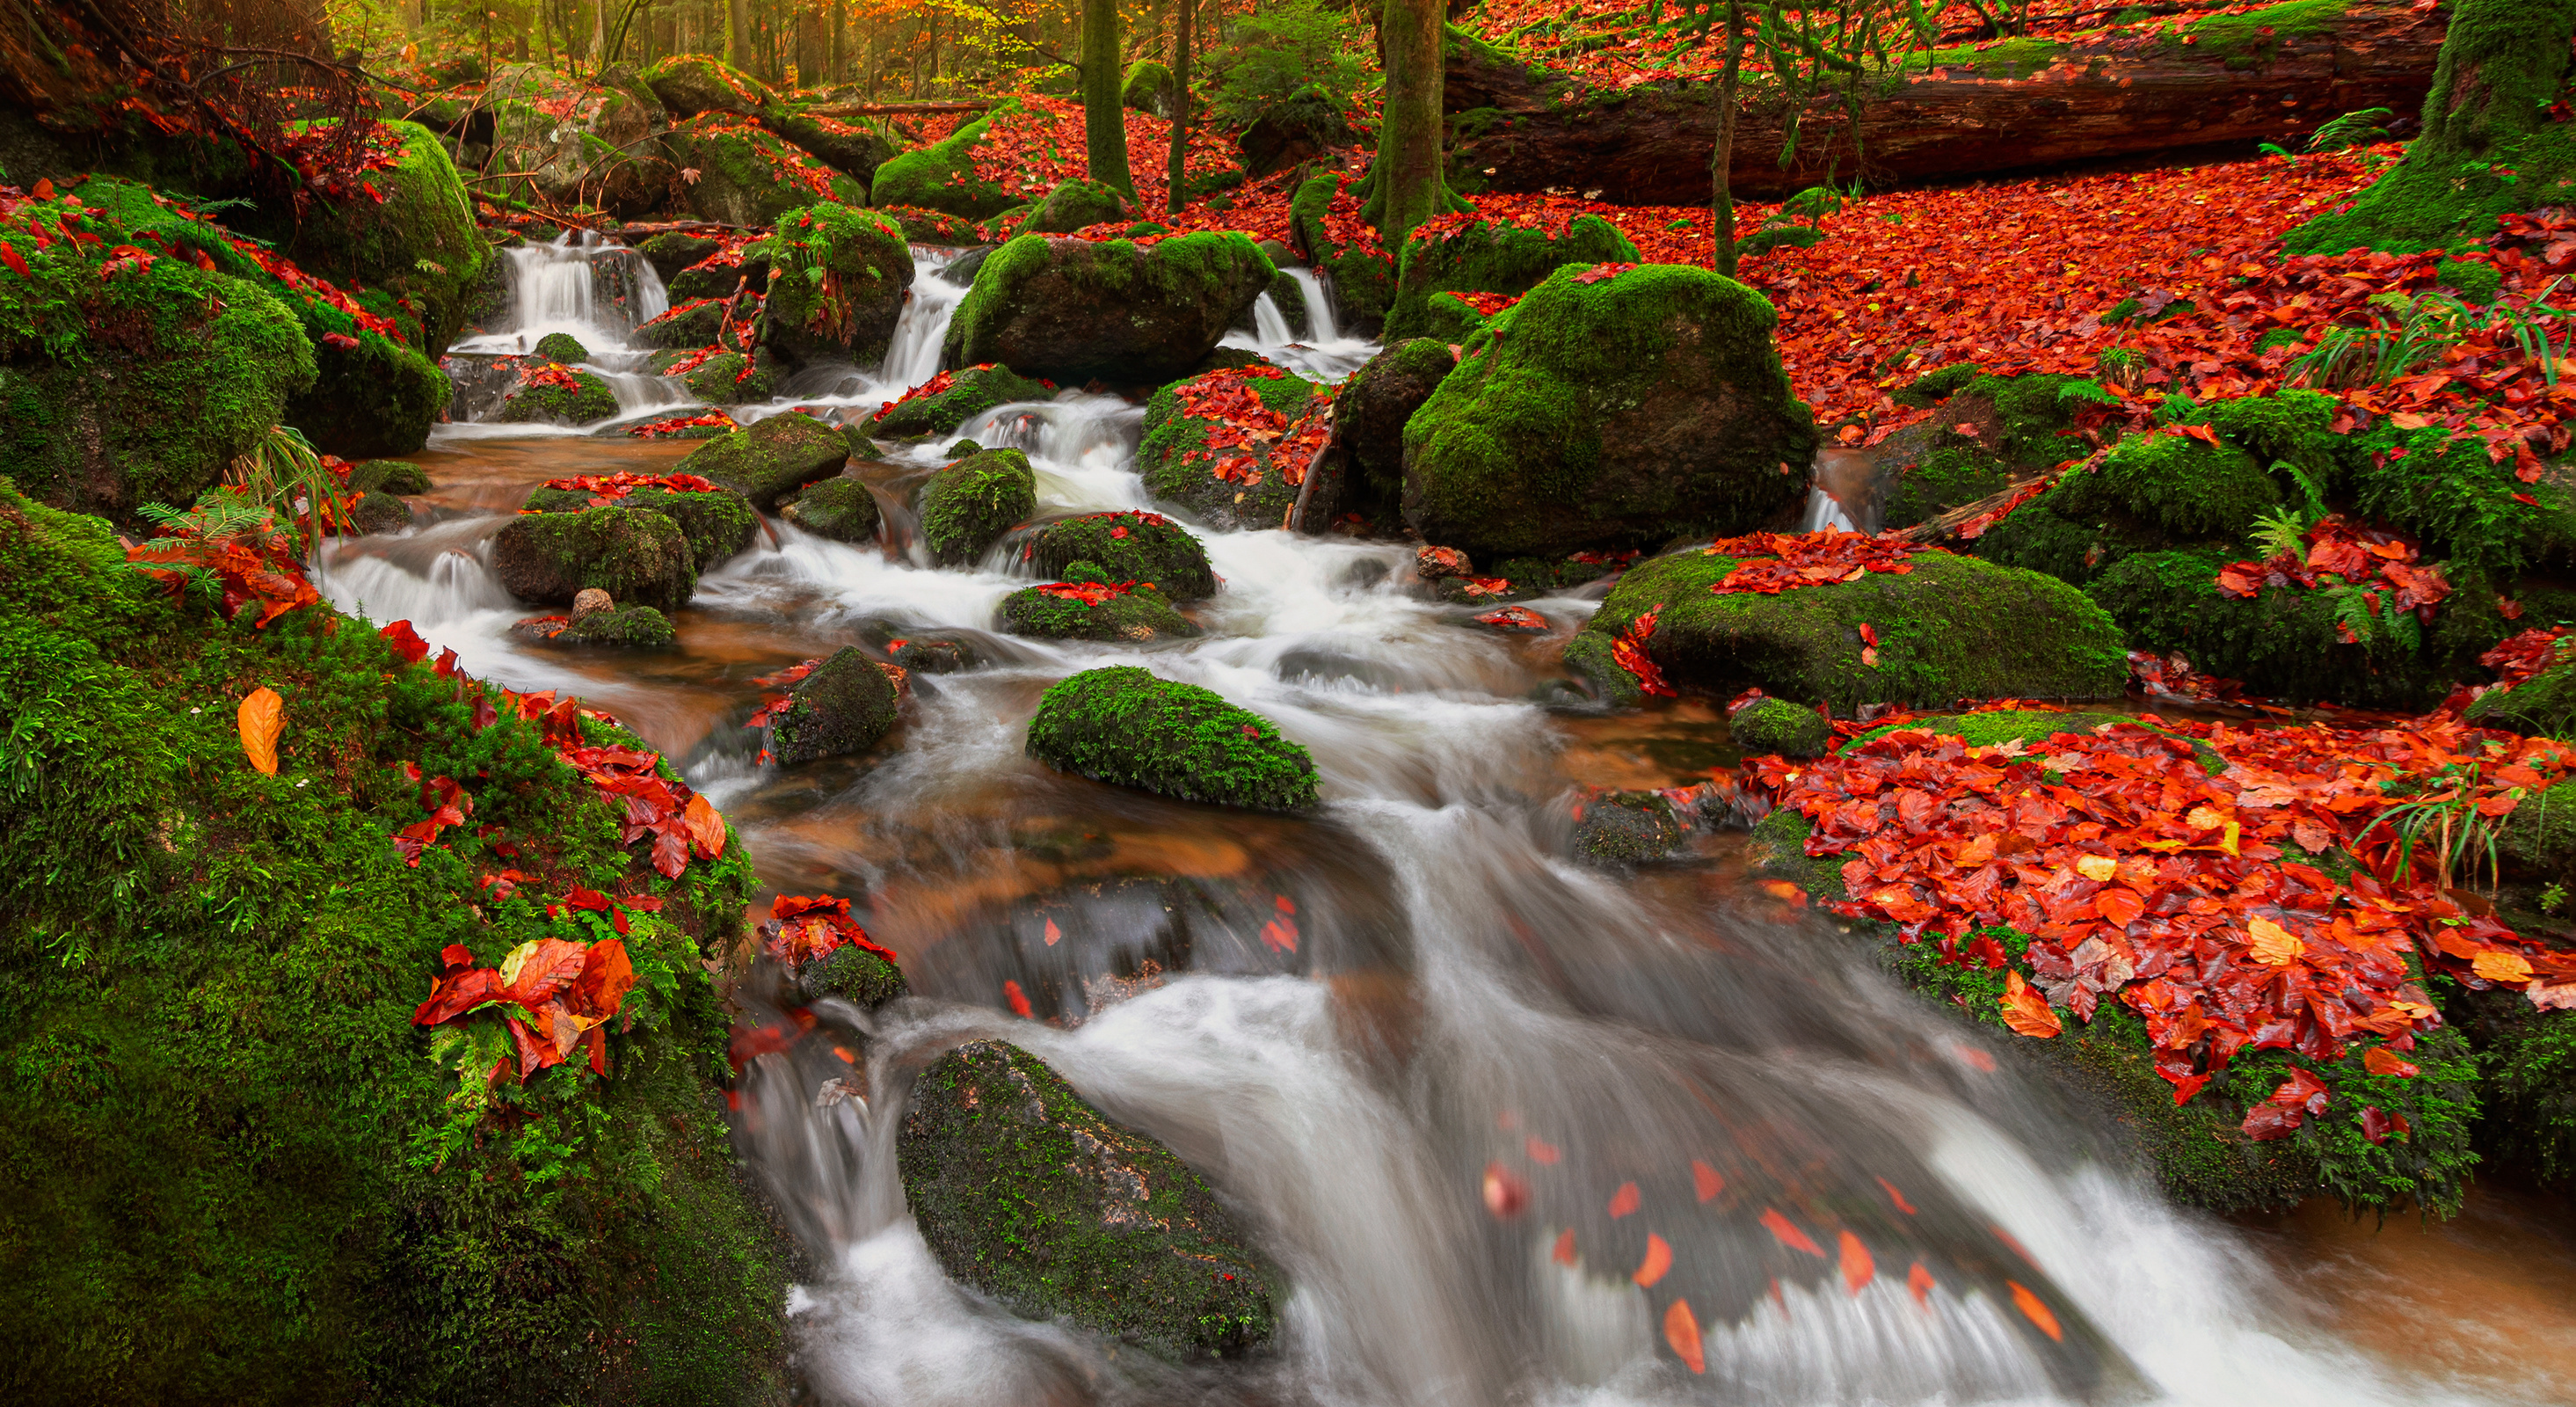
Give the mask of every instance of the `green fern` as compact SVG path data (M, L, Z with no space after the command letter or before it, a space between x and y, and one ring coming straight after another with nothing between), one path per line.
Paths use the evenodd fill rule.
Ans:
M2304 557L2306 535L2314 521L2298 511L2284 505L2258 513L2251 536L2260 560L2269 561L2283 556Z

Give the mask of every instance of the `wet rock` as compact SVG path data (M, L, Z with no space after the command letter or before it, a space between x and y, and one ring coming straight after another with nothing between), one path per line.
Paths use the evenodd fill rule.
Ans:
M676 630L666 616L649 605L582 612L577 604L572 619L554 615L518 621L511 632L529 643L561 648L649 650L666 649L676 644ZM604 595L592 589L579 594L584 598Z
M414 495L428 493L432 486L424 467L411 462L391 459L370 459L358 463L351 467L348 486L358 492L378 492L400 495Z
M506 423L543 423L575 426L594 423L614 416L617 409L614 394L600 377L590 372L574 370L556 364L529 362L522 366L518 385L507 395L494 419Z
M451 398L444 414L449 421L464 422L489 418L519 382L518 358L491 354L452 354L442 359L441 368L451 384Z
M908 982L898 966L879 955L850 943L798 968L794 979L799 996L808 1003L836 997L864 1009L871 1009L910 994Z
M1426 544L1416 550L1416 575L1426 582L1473 576L1473 570L1467 555L1455 547Z
M693 396L709 405L722 406L753 404L770 399L775 390L773 373L755 358L731 351L708 359L683 376L684 384ZM683 354L665 353L665 357L677 358Z
M1016 228L1015 234L1070 234L1088 226L1133 218L1133 206L1121 192L1105 183L1087 180L1070 180L1058 184Z
M386 492L368 492L359 496L352 511L357 531L362 534L397 533L414 525L414 519L410 506L401 498Z
M701 573L712 571L747 548L758 531L757 516L743 496L727 490L697 491L639 487L613 500L616 506L662 514L678 524L689 543L695 565ZM538 488L523 503L522 508L542 512L580 512L592 506L592 495L582 491Z
M898 225L873 211L827 202L782 215L774 233L753 248L774 270L760 324L762 341L793 360L848 362L871 367L883 362L914 276L914 266Z
M756 244L744 247L732 260L707 259L684 268L667 282L667 291L674 304L701 298L731 299L741 292L761 296L768 286L771 268L767 259Z
M1353 141L1353 135L1339 103L1320 86L1309 84L1259 112L1237 139L1246 181L1257 181Z
M717 344L729 323L739 323L757 310L748 296L738 301L721 295L681 302L635 329L632 340L645 346L669 350L691 350Z
M1197 232L1160 241L1148 250L1123 241L1099 242L1028 235L1012 240L983 264L951 323L942 358L953 367L996 361L1021 372L1075 385L1096 378L1127 384L1156 384L1189 373L1245 315L1276 272L1245 235Z
M2566 738L2576 733L2576 662L2555 663L2518 684L2481 693L2466 707L2465 720L2480 727L2503 729L2531 736Z
M590 616L615 609L614 600L608 593L597 588L586 588L575 595L572 607L572 620L578 622Z
M849 207L867 204L866 184L829 169L779 137L730 113L708 112L684 121L662 138L673 162L682 169L683 190L690 210L702 219L736 225L766 225L813 201L818 189L829 190L829 199ZM699 172L694 182L687 180L687 170Z
M1136 464L1147 491L1159 500L1189 510L1215 529L1279 527L1296 503L1299 485L1290 480L1302 476L1317 444L1307 436L1239 445L1222 455L1207 453L1210 436L1223 420L1223 401L1234 398L1224 383L1238 379L1266 409L1293 427L1308 415L1317 387L1304 378L1261 365L1245 370L1215 370L1161 388L1148 400Z
M589 83L576 83L543 66L525 62L502 67L485 90L482 104L491 117L493 171L509 174L498 189L514 198L591 203L626 217L641 216L666 199L673 170L658 138L668 121L663 107L632 66L614 65Z
M1028 727L1028 754L1062 771L1186 799L1268 810L1300 810L1315 804L1317 783L1312 757L1267 719L1233 706L1209 690L1158 678L1142 667L1122 666L1083 671L1048 688Z
M980 245L964 250L940 270L938 276L955 287L971 288L975 274L984 262L999 247L994 245Z
M1019 590L1004 598L997 611L997 628L1006 633L1034 638L1115 641L1141 645L1159 640L1193 637L1201 633L1148 583L1124 589L1099 581L1100 569L1079 561L1066 574L1069 580Z
M881 164L872 177L870 203L880 207L908 207L975 221L990 219L1018 203L1015 197L975 173L976 148L984 143L993 121L1021 110L1017 99L1006 99L976 120L961 125L953 134L937 143L898 154ZM957 231L930 230L926 243L972 243L972 234L959 238L940 237Z
M779 510L783 518L803 530L836 541L848 543L873 543L877 537L881 514L876 498L863 481L845 476L827 479L807 487Z
M1747 755L1774 755L1796 758L1819 757L1831 748L1832 734L1830 722L1813 708L1774 698L1760 698L1746 705L1729 717L1730 738Z
M997 406L1017 402L1041 402L1053 398L1054 388L998 365L985 365L952 372L950 386L938 392L901 401L864 422L868 434L884 439L951 434L965 422Z
M741 495L760 511L774 511L779 501L801 487L838 475L849 458L847 441L837 429L800 412L791 412L762 419L748 428L727 433L708 440L674 466L674 472L698 474Z
M1560 235L1492 222L1463 226L1436 240L1408 242L1399 272L1394 298L1386 319L1385 335L1389 343L1431 334L1434 330L1426 304L1435 292L1480 292L1507 295L1524 295L1561 267L1639 261L1639 250L1614 226L1597 216L1576 217Z
M899 640L890 646L889 655L897 665L915 673L944 674L961 672L982 662L970 643L953 637L926 636Z
M1662 794L1652 791L1616 791L1591 795L1577 805L1572 848L1577 859L1596 864L1642 863L1667 858L1684 848L1690 827Z
M285 201L244 215L253 232L276 240L305 270L383 296L380 310L394 322L408 347L433 364L464 325L467 309L479 299L488 265L498 262L476 221L466 186L438 136L414 122L385 121L378 130L396 143L393 166L369 170L366 176L383 200L314 201L296 211ZM429 421L426 417L387 438L408 441L382 453L407 453L421 446Z
M951 460L962 459L981 452L984 446L974 440L961 438L948 445L942 452L945 457Z
M557 362L568 363L582 362L590 359L589 350L576 338L569 334L558 332L548 334L540 338L532 349L535 355Z
M764 82L714 58L697 54L683 54L663 59L644 70L641 79L674 119L686 119L710 112L756 115L776 103L776 95Z
M965 1044L930 1066L915 1081L897 1147L908 1203L928 1245L949 1274L1031 1319L1066 1318L1176 1360L1237 1356L1267 1341L1276 1330L1274 1275L1243 1238L1206 1183L1160 1143L1108 1121L1037 1057L998 1041Z
M1426 537L1482 553L1560 555L1576 548L1660 544L1684 532L1736 533L1764 525L1802 500L1817 438L1808 408L1795 399L1772 338L1777 316L1757 293L1705 270L1648 264L1588 283L1562 268L1469 340L1459 362L1405 425L1403 521Z
M1343 508L1391 525L1399 514L1403 488L1403 428L1456 365L1456 355L1446 343L1425 337L1394 343L1352 375L1335 397L1333 443L1344 455L1347 469Z
M896 154L896 148L872 128L828 117L810 115L802 111L774 108L761 115L762 125L831 168L858 182L867 183L882 164Z
M525 601L569 605L583 588L597 587L617 600L675 610L693 596L698 572L687 540L676 522L660 513L625 507L602 507L567 513L537 513L516 517L493 538L493 569L504 588Z
M723 246L718 239L675 231L668 231L651 236L635 248L639 254L652 266L667 285L684 270L698 263Z
M1219 586L1202 544L1184 528L1159 514L1131 510L1087 515L1049 523L1030 539L1024 560L1037 570L1053 577L1065 577L1073 562L1092 562L1109 582L1138 581L1152 583L1169 601L1190 602L1213 596Z
M1636 680L1613 659L1613 641L1647 611L1661 605L1644 650L1676 688L1726 698L1752 686L1789 701L1825 701L1840 715L1879 701L1944 707L1961 698L2082 698L2120 695L2127 682L2126 645L2109 616L2074 588L2052 578L1938 552L1915 555L1908 574L1870 573L1855 581L1792 589L1773 595L1711 592L1739 560L1690 550L1643 561L1628 571L1565 651L1565 664L1588 678L1605 699L1628 704L1642 699ZM1870 648L1858 632L1866 624L1879 641Z
M789 704L768 723L768 750L779 765L790 766L823 758L861 752L874 745L894 725L902 696L885 668L855 647L846 647L831 656L793 689Z
M950 567L970 564L1036 510L1034 472L1021 450L985 450L942 469L923 485L919 502L921 540L937 564Z

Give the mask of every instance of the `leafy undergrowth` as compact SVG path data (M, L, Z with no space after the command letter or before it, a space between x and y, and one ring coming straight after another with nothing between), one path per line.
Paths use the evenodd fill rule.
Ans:
M1016 95L1019 109L996 116L975 149L974 175L997 186L1016 201L1038 202L1064 181L1089 179L1083 111L1079 102L1043 94L1023 93ZM1124 114L1129 163L1139 207L1146 219L1161 221L1167 205L1170 123L1147 112L1129 111ZM1184 182L1216 177L1238 166L1234 135L1203 121L1193 127L1185 161ZM942 115L923 121L920 146L935 144L980 114Z

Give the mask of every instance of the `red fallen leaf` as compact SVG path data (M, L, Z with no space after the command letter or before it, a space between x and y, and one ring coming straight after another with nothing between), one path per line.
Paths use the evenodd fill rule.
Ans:
M1051 947L1057 945L1061 939L1061 931L1051 917L1044 920L1043 939L1045 945Z
M1574 1230L1569 1227L1562 1231L1556 1240L1552 1252L1552 1258L1556 1264L1571 1267L1578 1263Z
M1482 1177L1482 1197L1489 1214L1501 1219L1512 1219L1526 1209L1530 1199L1530 1190L1526 1180L1499 1162L1489 1162Z
M1005 998L1011 1010L1022 1019L1030 1019L1032 1012L1031 1003L1016 980L1006 980L1003 985Z
M1666 1343L1680 1360L1695 1374L1704 1374L1705 1361L1700 1328L1686 1300L1676 1299L1668 1308L1662 1321Z
M2312 1072L2304 1068L2293 1066L2289 1077L2269 1097L2269 1104L2281 1107L2302 1107L2310 1114L2323 1114L2331 1097L2325 1083Z
M1659 668L1647 653L1647 642L1653 634L1662 603L1637 616L1613 641L1612 652L1614 662L1635 679L1644 694L1674 697L1676 693L1665 681Z
M709 860L720 858L725 847L728 829L723 819L702 793L691 796L683 812L683 823L688 833L692 850L698 858Z
M627 951L620 940L612 938L590 945L580 974L564 995L564 1005L575 1014L601 1022L614 1015L637 980Z
M2160 1067L2158 1073L2168 1079L2174 1086L2173 1102L2177 1108L2186 1103L2209 1083L2210 1075L2202 1073L2168 1071Z
M1721 1174L1704 1160L1693 1160L1692 1168L1696 1198L1702 1204L1713 1199L1723 1191L1725 1182Z
M1525 1140L1525 1153L1532 1161L1545 1166L1552 1166L1559 1162L1561 1155L1557 1148L1534 1135L1528 1135Z
M2017 1309L2053 1341L2064 1341L2063 1329L2053 1312L2035 1293L2016 1281L2006 1280Z
M2284 1108L2267 1103L2257 1105L2250 1109L2241 1124L2242 1131L2255 1141L2272 1141L2288 1137L2304 1123L2305 1112L2296 1108Z
M2364 1067L2370 1074L2382 1076L2413 1077L2420 1073L2417 1066L2400 1058L2384 1046L2375 1046L2364 1054Z
M1642 1201L1640 1190L1634 1181L1621 1183L1608 1202L1608 1214L1614 1220L1636 1212L1641 1209Z
M1590 284L1609 280L1638 266L1632 263L1614 263L1595 264L1571 276L1575 283Z
M1865 644L1873 646L1879 643L1878 636L1872 624L1862 623L1858 628L1858 632Z
M1881 1177L1876 1180L1899 1211L1909 1216L1917 1214L1917 1208L1887 1179Z
M2096 909L2106 921L2123 928L2135 923L2143 913L2145 907L2143 899L2133 891L2123 887L2110 887L2095 894Z
M2215 448L2222 447L2220 438L2212 427L2205 425L2184 425L2177 428L2182 435L2199 440Z
M435 981L431 994L414 1012L413 1024L433 1027L456 1018L488 1002L506 999L497 971L485 967L451 971Z
M2362 1111L2360 1122L2365 1138L2375 1144L2381 1144L2391 1133L2403 1137L2411 1135L2411 1126L2402 1115L2389 1113L2376 1106L2369 1106Z
M523 943L504 959L499 971L507 996L532 1012L576 980L591 960L589 945L550 937Z
M1642 1262L1632 1276L1632 1281L1641 1287L1651 1287L1664 1277L1673 1263L1673 1253L1671 1247L1661 1236L1650 1231Z
M1474 620L1478 623L1499 629L1537 633L1546 631L1551 627L1545 617L1525 607L1509 606L1475 616Z
M1853 1232L1845 1230L1840 1233L1838 1267L1845 1284L1848 1295L1856 1297L1875 1276L1874 1260L1865 1246Z
M1919 1307L1929 1311L1928 1297L1935 1285L1934 1277L1918 1260L1911 1265L1908 1276L1908 1289Z
M2022 980L2018 970L2007 974L2006 990L2001 999L2003 1019L2008 1027L2023 1036L2044 1039L2059 1035L2063 1026L2044 997Z
M1827 1255L1807 1234L1774 1208L1766 1208L1759 1222L1784 1246L1821 1258Z
M32 270L14 244L0 239L0 262L5 262L10 269L23 279L32 279Z

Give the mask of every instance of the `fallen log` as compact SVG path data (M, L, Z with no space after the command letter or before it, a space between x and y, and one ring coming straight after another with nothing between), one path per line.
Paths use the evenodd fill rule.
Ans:
M1739 122L1729 177L1738 198L1771 199L1826 181L1861 177L1878 184L1928 183L2024 172L2119 157L2279 144L2296 150L2324 121L2373 106L2412 116L2428 91L2446 26L2441 12L2403 0L2355 0L2338 14L2288 6L2276 25L2261 11L2206 20L2179 36L2108 31L2066 42L2015 40L1988 48L1938 51L1883 77L1860 107L1857 132L1840 100L1821 99L1806 109L1795 161L1782 169L1786 112L1748 106ZM1705 205L1711 197L1710 159L1721 117L1712 80L1674 80L1618 90L1592 88L1481 45L1452 43L1444 70L1444 101L1458 135L1451 169L1498 192L1568 189L1612 203Z
M995 105L995 99L957 100L841 104L798 108L799 115L823 117L906 115L926 115L984 111Z

